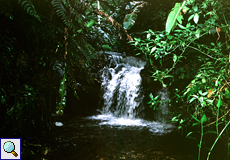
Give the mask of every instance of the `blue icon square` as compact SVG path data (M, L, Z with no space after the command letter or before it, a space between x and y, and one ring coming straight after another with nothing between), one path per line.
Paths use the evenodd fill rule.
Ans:
M0 156L0 160L13 160L18 159L16 160L21 160L21 138L0 138L1 142Z

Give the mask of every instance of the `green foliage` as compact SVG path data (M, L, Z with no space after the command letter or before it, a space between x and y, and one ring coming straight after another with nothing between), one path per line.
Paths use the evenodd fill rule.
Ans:
M149 94L150 99L151 100L147 103L150 104L150 107L153 107L153 110L158 110L158 108L157 108L161 101L159 99L160 95L159 95L155 97L154 98L152 94Z
M200 131L188 132L189 138L192 133L200 133L201 136L198 144L199 150L198 160L199 159L204 136L209 133L214 133L220 135L219 130L224 128L226 135L228 130L225 128L228 124L229 119L228 115L229 93L230 88L228 84L230 79L229 74L229 38L222 38L229 36L228 20L226 18L229 13L229 8L223 6L229 6L229 2L223 1L198 1L184 1L181 3L177 3L168 16L165 31L155 31L149 30L144 32L146 38L136 38L131 44L133 45L145 55L152 67L152 76L154 80L162 83L163 87L169 86L171 94L171 104L173 113L173 117L172 121L179 122L179 129L184 130L193 128L197 131L197 126L200 125ZM214 130L205 128L209 126L215 124ZM224 126L219 124L225 124Z

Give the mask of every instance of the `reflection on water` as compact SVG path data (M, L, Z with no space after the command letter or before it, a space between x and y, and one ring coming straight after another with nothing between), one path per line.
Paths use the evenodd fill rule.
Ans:
M96 120L100 120L99 125L103 125L118 126L130 126L142 128L144 127L155 134L162 134L171 132L176 127L171 124L162 123L160 122L148 121L141 119L137 119L123 118L118 118L112 115L112 114L109 114L105 115L100 115L88 117L88 119Z
M181 137L174 131L166 134L155 134L158 133L162 133L163 127L159 127L157 123L148 124L141 120L127 121L125 126L120 124L124 122L122 119L115 119L112 122L110 117L99 118L95 117L87 117L83 118L75 117L62 117L63 126L59 127L55 127L53 132L55 139L51 144L51 150L48 159L55 159L60 160L64 159L77 160L118 160L122 159L139 160L167 160L195 160L196 155L191 153L188 143L182 142Z

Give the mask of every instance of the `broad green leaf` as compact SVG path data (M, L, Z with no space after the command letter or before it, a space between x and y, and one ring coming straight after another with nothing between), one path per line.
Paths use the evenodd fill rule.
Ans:
M217 107L219 108L222 104L222 101L220 97L219 98L219 99L217 103Z
M199 14L197 13L195 13L194 18L194 22L197 24L199 20Z
M92 20L89 22L88 23L86 26L86 27L90 27L94 25L95 21L96 20Z
M200 123L201 121L201 125L202 124L207 121L207 118L205 114L202 116Z
M182 4L180 3L176 3L174 7L169 14L167 19L166 26L166 32L169 33L173 30L174 30L178 23L178 21L181 25L182 23L182 21L183 17L181 11L184 6L185 6L186 2L185 0Z

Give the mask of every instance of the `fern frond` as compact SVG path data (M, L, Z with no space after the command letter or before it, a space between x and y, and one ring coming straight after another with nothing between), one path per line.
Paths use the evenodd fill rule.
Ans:
M52 0L51 3L53 7L56 12L56 13L62 20L65 24L65 25L69 27L70 26L68 22L66 14L66 10L63 3L59 0Z
M30 15L34 16L35 17L40 21L42 20L40 18L36 11L35 7L34 6L30 0L18 0L18 3L22 5L20 6L24 9L22 10L26 10L26 12Z

